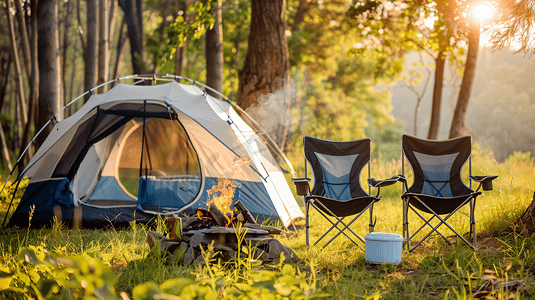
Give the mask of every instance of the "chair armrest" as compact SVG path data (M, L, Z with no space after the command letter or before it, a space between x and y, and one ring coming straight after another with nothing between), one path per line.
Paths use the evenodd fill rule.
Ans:
M375 197L379 199L380 191L381 187L392 185L399 181L404 183L406 186L406 179L404 175L397 175L395 176L390 177L392 178L381 180L377 180L374 178L368 179L368 183L370 187L375 187L378 189Z
M377 180L374 178L368 179L368 182L369 186L374 187L380 188L381 187L392 185L399 181L402 182L406 182L406 178L402 175L395 175L397 176L393 176L390 178L382 180Z
M296 187L297 194L300 196L304 196L308 195L310 190L309 186L309 182L312 180L309 178L292 178L291 180L293 181Z
M480 184L480 186L478 188L482 187L484 191L489 191L493 189L492 184L492 180L498 178L498 175L493 175L477 176L469 175L469 178L475 182L479 182Z

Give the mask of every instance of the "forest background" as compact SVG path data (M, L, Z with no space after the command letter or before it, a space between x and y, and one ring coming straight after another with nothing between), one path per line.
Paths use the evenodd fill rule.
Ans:
M529 81L535 71L533 60L508 48L514 34L500 35L490 25L500 24L518 29L509 23L515 12L529 14L517 7L526 1L518 1L516 6L507 1L374 1L336 0L241 1L145 0L55 1L3 0L0 22L0 109L3 175L7 172L39 129L50 119L60 120L74 113L84 102L79 101L56 116L58 110L77 96L108 80L131 74L164 73L180 75L212 86L247 110L274 138L293 161L301 156L301 139L304 134L335 140L343 140L370 137L374 143L373 157L398 158L400 154L400 135L406 133L433 139L469 134L491 151L498 161L502 161L515 151L531 151L535 142L532 113L535 108L535 91ZM19 164L22 168L52 128L50 124L35 141ZM480 2L491 8L494 19L479 19L473 9ZM480 32L492 34L494 49L487 45L479 49ZM523 40L516 50L529 53L530 40Z

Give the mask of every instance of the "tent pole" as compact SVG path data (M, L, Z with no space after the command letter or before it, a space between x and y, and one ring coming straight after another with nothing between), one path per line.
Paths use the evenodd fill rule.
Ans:
M144 144L145 136L145 121L146 119L144 115L143 118L143 122L142 139L141 143L142 145L140 161L140 166L139 175L140 179L143 175L143 160L144 148L145 142ZM144 112L146 112L146 100L144 100Z

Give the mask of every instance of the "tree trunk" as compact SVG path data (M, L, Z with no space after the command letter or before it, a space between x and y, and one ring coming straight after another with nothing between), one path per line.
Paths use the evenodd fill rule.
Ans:
M217 91L222 92L223 86L223 70L224 66L223 55L223 39L222 16L222 1L219 0L213 4L213 10L215 22L213 28L207 31L205 36L206 40L206 47L205 52L207 76L207 85ZM208 89L208 94L218 99L222 98Z
M292 31L297 29L297 28L304 19L311 7L311 2L308 0L299 0L299 5L298 5L296 13L293 19L293 22L290 27Z
M31 32L30 49L31 67L30 90L30 97L28 107L28 121L24 130L22 141L24 142L22 144L25 148L31 141L31 132L32 124L38 124L37 107L39 96L39 84L38 53L38 25L37 14L35 13L31 15ZM29 162L32 156L32 147L30 147L24 157L19 166L20 166L21 170L25 167L26 163ZM38 1L31 1L31 11L37 12L38 8ZM36 128L36 133L39 129L41 128Z
M7 166L9 171L11 171L13 167L11 163L6 141L3 129L1 123L0 124L0 146L2 149L2 154L6 162L6 166Z
M7 16L11 45L10 51L11 51L12 58L15 64L15 75L16 87L18 98L20 102L19 109L23 111L21 118L22 126L25 126L27 121L26 108L26 104L24 92L22 73L18 52L16 41L14 23L13 17L9 9L5 10ZM6 0L7 7L11 7L11 0Z
M38 22L38 43L39 77L39 117L37 127L40 128L44 126L49 119L53 118L60 108L61 91L60 70L59 39L58 26L58 2L54 0L40 0L38 4L37 16ZM50 125L40 134L38 138L40 146L54 126ZM57 118L58 122L63 118L60 114Z
M289 85L290 77L290 66L286 33L285 10L286 0L252 0L250 32L248 40L248 48L243 68L239 73L238 105L245 109L253 108L250 112L271 136L280 147L285 147L290 121L290 89ZM268 94L278 92L271 100L276 101L270 106L274 109L270 111L257 104L264 98L267 103Z
M7 91L7 87L10 80L10 73L12 60L10 54L6 55L4 54L5 56L0 57L0 113L1 113L4 105L6 93Z
M64 3L64 7L65 15L63 21L63 40L61 60L61 65L62 69L61 74L61 78L63 90L63 99L64 103L61 105L65 105L67 102L67 93L66 89L67 85L66 79L67 67L67 55L69 44L69 29L71 25L70 17L71 11L72 6L70 1ZM75 51L73 56L76 56Z
M87 91L95 87L98 83L99 49L99 4L100 0L86 0L87 6L87 24L86 28L87 32L84 53L85 72L84 77L84 90ZM89 97L86 97L86 102Z
M535 231L535 193L534 193L531 204L529 206L523 214L515 223L515 230L520 233L526 236L531 236Z
M72 101L73 100L73 96L75 81L75 77L77 65L76 61L77 63L76 55L73 55L72 59L72 63L70 89L68 100L68 102ZM69 115L71 115L75 112L74 107L75 102L73 105L69 106L68 111L69 111ZM77 53L77 40L74 41L73 49L73 53Z
M128 32L128 36L130 43L133 70L135 74L143 74L146 72L145 61L145 39L143 31L143 18L142 14L143 10L143 0L119 0L119 4L124 11L127 23Z
M99 53L98 84L104 83L108 81L109 71L109 62L110 58L109 51L109 10L108 0L100 0L99 5ZM99 89L99 93L105 93L107 90L107 86L104 86Z
M427 138L435 141L438 137L439 128L440 124L442 96L444 75L446 53L444 50L440 50L435 60L435 69L434 84L431 113L430 124Z
M465 129L466 114L469 102L470 95L475 75L477 58L479 46L480 32L480 25L476 21L472 21L468 34L468 49L464 72L460 90L451 125L449 136L450 139L460 136L464 133Z
M31 65L30 48L26 23L24 16L24 11L22 5L22 0L15 0L15 4L17 13L16 14L19 26L19 30L21 37L23 49L24 67L26 71L27 76L28 80L31 76Z
M120 73L120 69L124 51L124 47L126 42L126 39L123 34L125 23L126 25L126 16L123 16L123 17L119 33L118 44L117 42L116 59L114 65L114 67L113 78L117 78Z
M117 4L117 0L108 0L109 10L109 21L108 26L109 30L108 39L108 44L109 48L108 50L111 54L111 50L114 38L114 33L117 16L117 11L118 7Z

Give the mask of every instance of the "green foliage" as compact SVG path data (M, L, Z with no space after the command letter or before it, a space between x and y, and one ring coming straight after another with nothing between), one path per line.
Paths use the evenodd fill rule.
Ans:
M42 247L29 246L20 250L18 257L22 264L19 268L8 269L4 266L0 266L2 270L2 280L7 284L1 286L0 294L12 298L25 298L29 296L38 299L121 299L115 295L113 285L117 279L112 270L100 259L85 255L68 257L60 257L49 253Z
M261 261L238 258L233 263L222 263L214 260L215 251L211 247L203 253L205 265L197 265L193 273L195 280L186 277L170 278L158 284L148 280L133 287L132 292L133 299L153 299L159 297L177 296L183 299L250 299L258 295L263 299L280 299L287 297L294 299L304 299L324 297L328 295L316 290L314 266L310 266L312 277L308 276L298 268L284 262L284 254L275 265L266 266L271 270L258 270ZM85 254L66 257L50 253L42 246L30 246L20 250L18 255L19 261L10 268L0 263L0 295L11 298L20 298L33 297L37 299L121 299L113 286L119 281L117 276L101 258ZM166 258L157 250L149 255L156 259L148 268L164 269ZM252 251L250 246L244 248L244 251ZM121 293L123 299L127 294Z
M176 278L167 280L159 285L149 282L136 286L133 291L133 299L138 300L152 299L159 297L177 296L183 299L250 299L258 297L262 299L282 299L286 297L293 299L305 299L325 297L328 295L315 290L315 279L308 279L305 273L284 262L284 257L277 265L269 266L271 270L255 270L248 268L242 270L241 275L230 277L225 273L233 273L232 269L227 272L221 263L215 264L209 264L213 249L204 253L206 265L197 267L194 273L195 280L187 278Z
M212 5L210 1L205 2L201 1L196 1L192 7L190 7L194 13L194 18L189 22L186 21L183 15L179 15L166 29L172 49L176 49L176 46L183 46L184 42L189 39L200 39L205 32L213 27L215 20L213 14L211 13Z
M196 1L194 4L189 6L187 11L183 12L176 17L174 21L165 26L165 35L162 41L147 39L148 50L151 51L158 60L157 66L161 67L175 62L172 58L176 55L177 47L183 46L186 41L193 41L201 39L204 33L212 28L215 21L212 11L212 1ZM190 15L193 17L185 17ZM174 69L170 73L174 73Z

